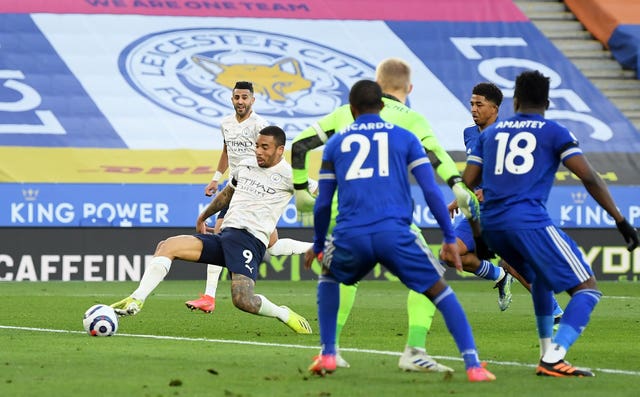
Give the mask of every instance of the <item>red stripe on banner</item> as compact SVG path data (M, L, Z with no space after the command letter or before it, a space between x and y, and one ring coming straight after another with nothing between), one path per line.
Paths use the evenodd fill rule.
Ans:
M3 0L0 4L0 13L61 13L90 14L120 14L182 16L248 17L269 18L378 20L399 21L527 21L526 16L509 0L387 0L383 1L367 0L306 0L302 1L288 0L277 1L271 0L248 1L244 0L54 0Z

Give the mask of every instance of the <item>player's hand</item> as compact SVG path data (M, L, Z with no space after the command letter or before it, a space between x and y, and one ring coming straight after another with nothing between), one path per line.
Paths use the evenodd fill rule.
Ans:
M316 255L314 251L313 252L313 247L311 247L305 252L304 261L304 268L308 270L309 269L310 269L314 259L316 258Z
M475 253L477 257L481 260L486 260L495 258L495 254L486 244L484 240L481 236L474 236L475 249Z
M302 189L298 190L295 190L295 198L298 220L303 226L308 227L313 226L314 219L313 210L315 203L316 198L306 189Z
M440 252L440 258L444 261L449 265L453 265L457 271L463 271L460 255L459 255L457 243L443 243Z
M208 227L206 223L206 220L201 219L200 215L197 219L196 224L196 232L200 234L206 234L208 231Z
M452 187L453 192L460 210L467 219L471 219L475 220L479 219L480 215L480 211L479 204L478 200L475 194L461 181L456 183Z
M452 202L448 204L448 208L449 214L452 219L458 214L459 210L458 203L457 205L457 200L453 200Z
M219 182L214 180L213 180L209 182L209 184L205 187L205 191L204 191L206 196L211 196L217 192Z
M206 226L206 233L209 234L215 234L216 232L216 231L215 227L211 227L207 225Z
M637 230L625 219L621 221L616 223L618 229L624 238L627 244L627 250L631 252L639 245L639 239Z

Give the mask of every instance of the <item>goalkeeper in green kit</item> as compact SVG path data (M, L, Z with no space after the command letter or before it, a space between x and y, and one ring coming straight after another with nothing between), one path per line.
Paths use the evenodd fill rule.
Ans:
M464 185L454 162L445 150L441 147L428 122L423 116L404 105L406 99L412 88L409 65L401 59L390 58L381 62L376 69L376 82L382 86L384 107L380 114L383 119L413 132L423 145L437 173L452 189L461 210L467 218L477 219L479 215L479 206L475 195ZM316 197L308 191L308 152L323 145L333 133L338 132L354 122L349 105L343 105L300 133L294 140L292 146L292 162L296 204L300 220L306 226L310 226L313 220L313 208ZM424 295L410 291L407 301L409 327L407 345L399 361L399 367L405 371L424 372L453 372L451 368L438 363L426 353L425 342L427 333L431 325L436 308ZM340 285L340 304L337 321L336 344L339 344L340 334L354 303L357 285L350 286ZM337 200L334 196L331 224L329 234L335 225L335 216L337 212ZM349 367L348 363L343 359L338 351L336 355L336 364L340 367ZM414 223L411 227L420 230Z

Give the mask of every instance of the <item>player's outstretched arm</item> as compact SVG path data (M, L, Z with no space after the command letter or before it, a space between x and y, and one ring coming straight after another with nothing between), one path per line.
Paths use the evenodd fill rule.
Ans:
M618 209L614 201L606 184L596 171L591 166L584 155L575 155L564 160L564 165L580 179L589 193L596 201L616 222L617 227L625 240L628 251L633 251L639 244L638 232L624 217Z
M298 190L308 189L309 167L309 152L314 149L323 146L324 142L319 135L318 135L314 126L310 126L295 137L292 143L291 156L291 163L293 171L293 176L294 188Z
M442 231L444 240L443 247L443 253L444 257L448 262L453 263L456 269L462 271L462 263L457 249L455 232L451 223L447 206L442 193L438 187L431 167L426 164L413 168L412 172L423 192L424 197L430 209Z
M209 204L199 215L196 222L196 229L198 233L207 233L206 220L214 214L218 212L229 205L232 197L235 190L232 186L231 182L226 185L226 186Z
M295 200L298 216L298 220L305 226L313 226L313 210L315 202L315 195L309 191L309 174L308 170L309 164L309 159L308 152L325 144L316 133L313 126L301 132L294 140L292 146L292 161L293 179L295 191Z
M292 142L291 163L293 171L293 180L295 189L307 189L309 173L309 151L324 145L334 132L342 129L346 127L354 121L350 109L349 105L343 105L322 118L298 134Z
M313 212L314 218L314 243L312 248L314 255L320 254L324 251L325 240L329 227L331 216L333 196L337 186L336 179L322 178L322 169L321 171L321 178L319 182L319 193L316 205Z
M292 149L291 153L292 163L293 179L295 191L295 197L298 219L304 226L313 226L313 211L316 194L309 187L309 152L314 149L323 146L329 138L337 129L345 127L354 121L348 107L342 106L324 117L320 120L298 134L292 144Z

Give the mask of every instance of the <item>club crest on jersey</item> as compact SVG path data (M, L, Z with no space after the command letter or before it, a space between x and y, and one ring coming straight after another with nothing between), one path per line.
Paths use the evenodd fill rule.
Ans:
M128 45L121 53L119 59L120 72L134 89L158 105L172 112L213 127L219 127L221 118L233 112L231 93L236 81L246 80L253 82L256 101L253 109L272 124L281 126L291 138L321 117L348 101L348 92L353 83L361 79L374 77L375 68L367 62L329 47L307 40L285 35L254 30L227 28L193 28L158 32L144 36Z
M270 176L270 178L271 182L275 183L279 183L282 179L282 175L278 174L279 173L275 173Z

